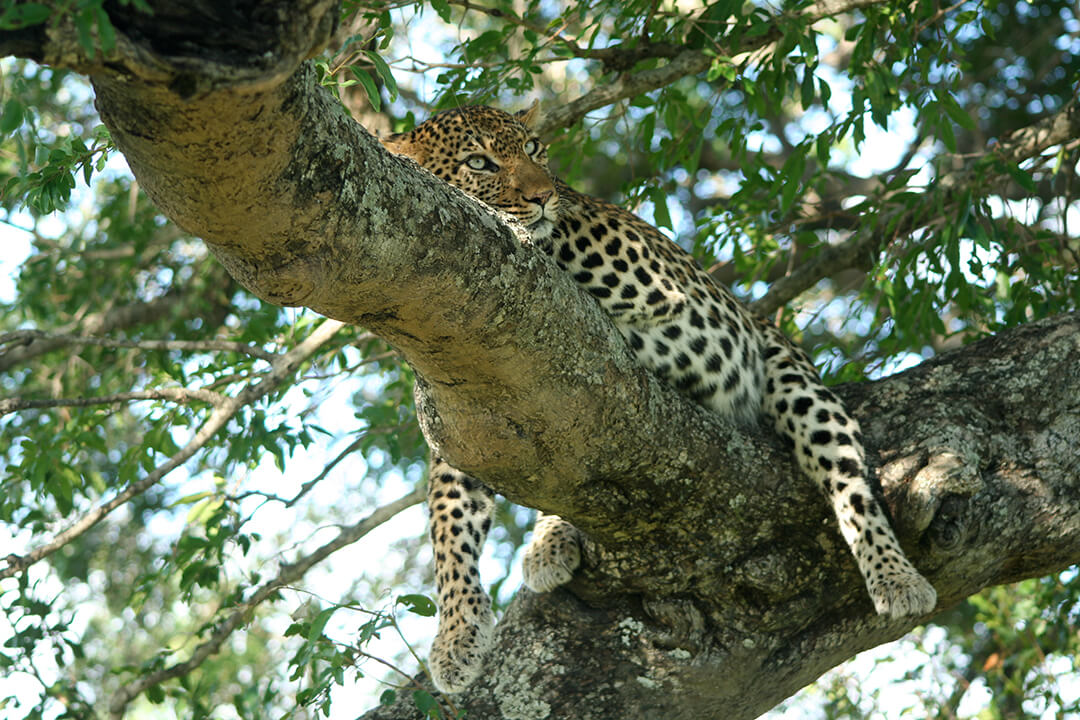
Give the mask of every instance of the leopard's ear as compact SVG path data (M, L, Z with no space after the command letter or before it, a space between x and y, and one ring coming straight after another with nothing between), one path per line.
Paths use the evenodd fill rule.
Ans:
M533 130L537 125L542 116L538 100L534 100L533 104L527 109L516 112L515 117L526 127Z
M401 155L412 158L418 162L423 162L420 156L420 149L413 139L411 133L396 133L383 138L379 138L380 143L390 152L397 155Z

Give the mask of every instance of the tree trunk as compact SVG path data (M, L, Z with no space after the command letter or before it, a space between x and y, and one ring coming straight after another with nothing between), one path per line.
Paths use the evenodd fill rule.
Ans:
M215 3L161 9L151 18L120 7L117 50L106 58L85 58L72 27L51 26L44 37L4 35L5 47L90 74L103 119L145 191L176 224L203 238L232 275L260 298L280 305L304 305L328 316L365 326L395 345L416 371L424 431L437 451L514 501L567 517L587 533L585 566L566 590L539 597L523 589L500 624L486 673L458 702L475 718L752 718L855 652L901 636L916 620L878 618L824 502L768 430L741 431L674 393L637 366L609 319L551 262L461 193L384 150L318 84L307 58L325 44L339 11L333 2L260 3L256 17L213 16ZM988 585L1053 572L1080 560L1080 316L1073 314L1024 327L944 355L885 381L837 388L863 426L870 463L877 467L905 552L936 587L943 608ZM417 711L402 703L370 712L368 718L418 718Z

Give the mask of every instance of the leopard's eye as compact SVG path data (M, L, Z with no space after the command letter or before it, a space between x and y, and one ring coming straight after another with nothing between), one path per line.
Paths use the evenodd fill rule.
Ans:
M535 154L540 150L540 146L536 139L530 139L525 142L523 150L526 154L531 156Z
M492 172L498 171L498 166L484 155L472 155L466 159L465 163L470 169L478 171L486 170Z

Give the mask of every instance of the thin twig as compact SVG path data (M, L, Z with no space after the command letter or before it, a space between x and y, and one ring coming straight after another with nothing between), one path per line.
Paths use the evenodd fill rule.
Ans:
M149 322L175 312L184 315L190 311L183 302L189 297L185 292L190 288L175 286L163 295L148 301L135 301L125 305L102 308L99 298L88 299L67 326L82 336L103 336L111 332ZM63 346L62 342L49 339L40 339L26 345L10 348L0 354L0 373L28 362L41 355ZM211 277L205 279L208 287L221 289L221 294L210 296L214 309L207 311L212 313L221 306L228 304L228 290L234 281L218 266L211 270Z
M565 45L570 52L579 57L588 51L577 45L575 41L561 35L561 30L552 33L549 28L531 23L508 10L483 6L467 0L448 0L448 4L460 7L467 11L473 10L507 22L546 38L550 41L555 41Z
M286 508L293 506L313 488L327 476L332 469L348 456L361 446L367 433L364 433L358 437L328 463L324 467L315 477L303 484L298 492L291 498L283 502Z
M97 248L80 251L48 238L38 237L34 245L45 250L26 259L27 264L45 262L56 263L56 255L69 256L76 259L81 263L96 261L109 261L134 257L138 254L149 255L170 245L185 234L172 224L165 226L148 242L140 249L130 246L124 246L112 248ZM136 187L134 182L131 187Z

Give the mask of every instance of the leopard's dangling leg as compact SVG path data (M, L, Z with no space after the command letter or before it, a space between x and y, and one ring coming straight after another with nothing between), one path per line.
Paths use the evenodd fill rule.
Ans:
M428 488L429 530L434 553L439 612L438 628L429 659L430 671L437 687L444 692L458 692L468 686L477 676L491 641L494 622L490 598L481 586L478 567L479 555L490 526L494 503L492 491L480 482L453 468L437 456L431 463Z
M934 588L915 568L904 554L883 509L875 498L868 480L859 425L833 393L823 386L810 360L776 328L763 326L765 337L766 392L764 399L765 412L773 419L777 431L793 442L798 463L803 471L815 480L831 504L843 536L855 558L877 613L893 617L929 615L935 609L937 596Z

